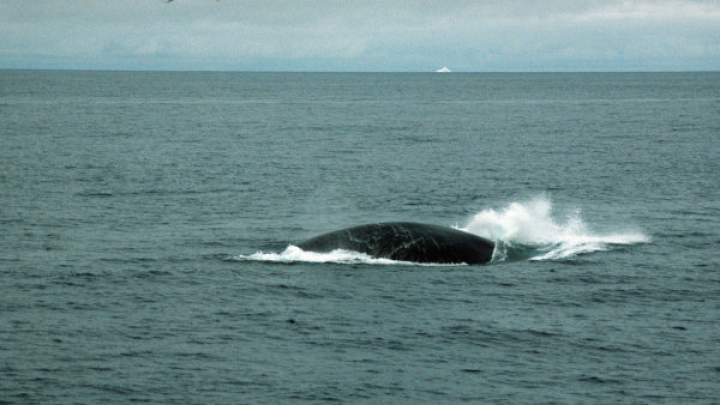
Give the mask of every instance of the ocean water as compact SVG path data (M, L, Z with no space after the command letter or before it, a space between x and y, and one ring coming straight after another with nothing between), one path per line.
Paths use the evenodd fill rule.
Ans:
M0 404L159 403L616 403L637 404L718 403L720 399L720 230L720 73L578 74L322 74L0 71ZM373 258L351 252L315 254L291 246L307 237L349 226L380 221L413 221L456 227L497 241L493 262L485 265L421 265Z

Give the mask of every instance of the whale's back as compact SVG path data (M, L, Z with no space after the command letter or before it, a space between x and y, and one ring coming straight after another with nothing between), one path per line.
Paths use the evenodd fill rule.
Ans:
M454 229L436 225L402 222L392 222L361 225L324 234L296 244L300 248L307 251L328 252L338 249L349 250L364 253L377 258L388 258L394 260L424 263L461 263L472 264L485 263L491 260L494 247L494 243L476 235Z

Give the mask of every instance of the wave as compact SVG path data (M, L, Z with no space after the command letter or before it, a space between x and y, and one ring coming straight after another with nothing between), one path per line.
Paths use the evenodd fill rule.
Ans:
M476 214L463 226L455 225L455 229L475 234L494 241L496 245L491 262L526 260L565 260L580 255L611 249L615 246L650 242L650 238L638 230L628 230L606 233L594 231L582 220L579 209L573 210L559 219L553 213L553 206L549 198L543 195L527 201L511 203L499 210L488 208ZM308 252L290 244L284 251L277 253L258 252L248 255L237 255L232 259L239 260L263 261L284 263L305 262L351 264L449 266L445 264L434 264L405 262L382 258L375 258L366 254L339 249L328 253Z
M356 264L391 265L434 266L441 264L423 263L419 263L372 257L366 254L347 250L339 249L326 253L321 253L305 251L298 247L290 245L283 251L279 253L268 253L258 252L248 255L238 255L232 258L238 260L264 261L284 263L304 262L321 263ZM441 265L447 266L446 263Z

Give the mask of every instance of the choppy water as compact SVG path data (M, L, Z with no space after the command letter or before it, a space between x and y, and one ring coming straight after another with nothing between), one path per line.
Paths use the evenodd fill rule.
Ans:
M717 403L720 393L720 263L718 256L720 203L720 74L293 74L42 72L0 71L0 403L458 403ZM348 226L379 221L413 221L452 226L493 239L499 246L490 265L423 266L375 259L345 251L316 255L288 246L310 236Z

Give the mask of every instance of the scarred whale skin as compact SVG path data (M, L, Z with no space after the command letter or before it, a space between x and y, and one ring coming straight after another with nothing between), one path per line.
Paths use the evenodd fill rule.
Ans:
M425 263L454 264L478 264L490 262L495 246L493 242L471 233L436 225L405 222L388 222L362 225L325 233L294 245L306 251L324 253L339 249L354 251L367 254L376 258L387 258L392 260Z

